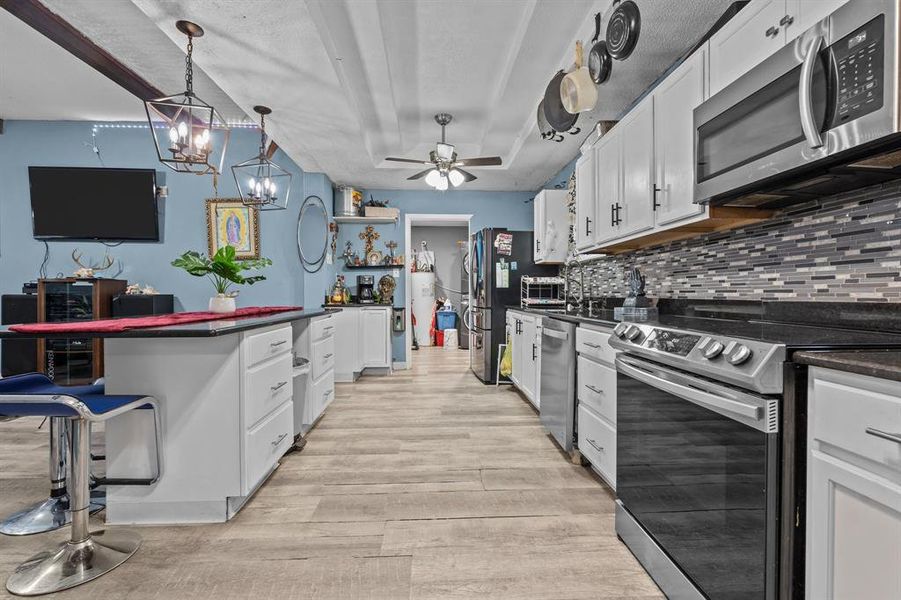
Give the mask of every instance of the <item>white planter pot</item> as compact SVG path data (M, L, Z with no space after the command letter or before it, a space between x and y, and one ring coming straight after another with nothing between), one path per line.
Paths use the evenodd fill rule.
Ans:
M208 310L214 313L232 313L236 311L236 303L234 297L217 296L210 298Z

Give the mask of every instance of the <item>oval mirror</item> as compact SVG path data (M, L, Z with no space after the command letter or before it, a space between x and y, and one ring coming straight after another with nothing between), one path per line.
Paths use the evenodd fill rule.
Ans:
M297 240L299 256L304 270L311 273L319 271L324 264L329 240L329 218L324 202L317 196L308 196L304 201L300 209L297 228Z

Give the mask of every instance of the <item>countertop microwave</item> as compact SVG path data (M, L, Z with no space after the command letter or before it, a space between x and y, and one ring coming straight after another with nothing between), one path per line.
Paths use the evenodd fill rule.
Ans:
M775 208L901 177L901 138L899 124L899 0L851 0L695 109L695 202L721 205Z

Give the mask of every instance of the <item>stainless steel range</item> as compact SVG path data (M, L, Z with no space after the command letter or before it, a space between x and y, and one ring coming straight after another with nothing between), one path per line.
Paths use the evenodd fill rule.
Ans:
M609 343L622 352L616 360L618 374L617 443L617 533L670 598L765 599L796 597L803 584L803 488L803 435L799 433L806 371L790 361L795 350L879 347L897 347L901 342L899 335L759 321L667 316L654 323L619 323Z

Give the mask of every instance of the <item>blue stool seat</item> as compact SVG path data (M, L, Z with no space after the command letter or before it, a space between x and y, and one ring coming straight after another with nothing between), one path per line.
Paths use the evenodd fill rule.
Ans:
M139 395L105 395L103 385L93 385L65 387L56 385L44 374L32 373L0 379L0 396L13 397L18 396L42 397L47 401L8 402L0 401L0 416L20 417L25 416L69 417L84 417L91 420L125 408L154 408L148 403L138 406L130 406L147 397ZM64 402L53 397L73 398L81 404Z

